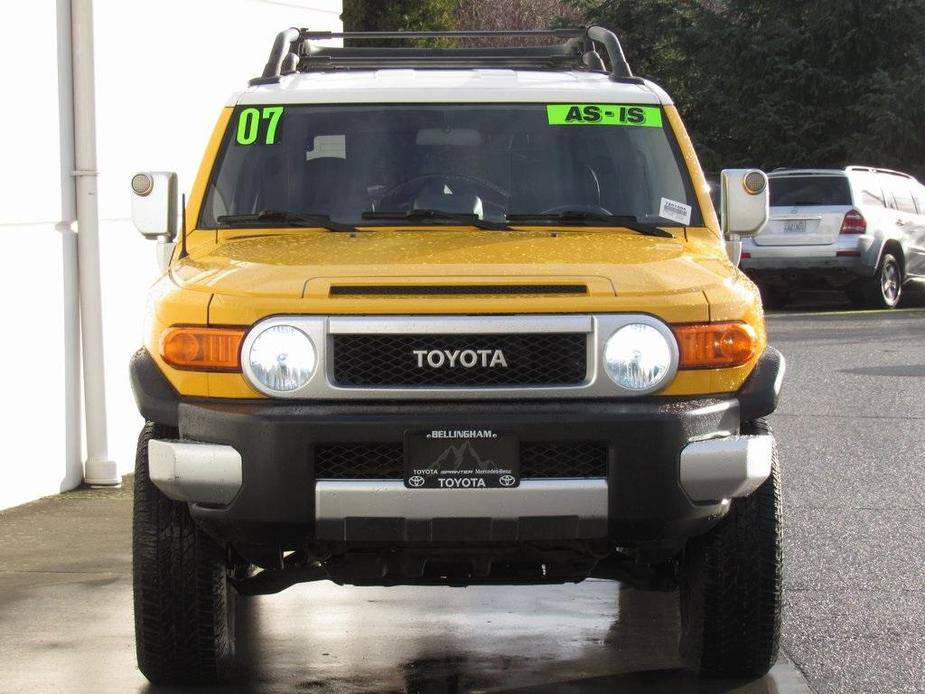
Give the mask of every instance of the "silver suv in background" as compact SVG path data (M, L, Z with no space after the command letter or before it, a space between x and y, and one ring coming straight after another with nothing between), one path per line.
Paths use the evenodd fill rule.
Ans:
M768 224L760 234L742 242L741 267L760 287L766 307L786 303L794 289L821 287L844 289L856 304L872 307L893 308L899 303L904 283L911 280L925 280L925 187L909 175L895 171L850 165L845 170L787 169L770 172L770 216Z

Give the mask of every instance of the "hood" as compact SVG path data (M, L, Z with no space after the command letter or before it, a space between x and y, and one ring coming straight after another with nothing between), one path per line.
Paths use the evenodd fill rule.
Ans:
M508 284L524 279L554 283L583 282L597 293L621 296L675 294L702 290L736 275L719 244L714 248L699 244L695 255L684 238L657 238L617 229L584 228L501 231L418 228L414 229L362 230L356 234L312 230L286 231L263 230L226 236L206 250L202 246L172 267L174 280L185 288L230 296L301 298L321 287L390 283L411 284L466 284L488 280Z

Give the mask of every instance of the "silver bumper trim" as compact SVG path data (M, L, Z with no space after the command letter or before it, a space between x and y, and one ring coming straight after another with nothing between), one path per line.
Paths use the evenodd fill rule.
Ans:
M422 519L447 518L476 518L515 519L530 517L573 516L585 519L606 519L608 515L608 487L605 479L525 480L515 489L407 489L402 481L319 480L315 488L315 511L317 520L344 520L351 517Z
M232 501L242 486L242 461L240 453L231 446L212 444L157 440L150 440L148 446L149 478L165 495L176 501L226 505Z
M747 496L760 486L770 475L774 438L770 435L727 437L689 443L680 453L680 481L687 495L694 501L710 501Z

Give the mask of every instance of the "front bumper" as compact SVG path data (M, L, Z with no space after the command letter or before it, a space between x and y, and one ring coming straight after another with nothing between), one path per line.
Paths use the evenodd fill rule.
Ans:
M689 399L648 397L637 400L357 403L179 400L144 351L133 361L132 378L142 415L179 429L180 445L160 441L150 448L152 478L169 496L191 502L191 512L212 534L230 541L294 548L309 542L510 542L606 538L622 546L678 542L709 529L729 508L725 499L752 491L767 475L770 468L770 437L738 437L740 422L762 416L775 409L784 363L778 352L769 348L742 389L735 396ZM315 480L315 450L321 445L347 442L400 444L406 431L433 428L503 429L524 442L599 442L607 448L606 478L526 480L515 490L410 490L399 480ZM196 482L196 490L183 485L183 474ZM162 456L173 457L172 466L158 461ZM194 449L207 444L208 456ZM214 489L204 482L213 474Z
M605 538L609 513L608 479L564 479L526 479L515 489L408 489L400 480L316 480L314 486L315 538L321 540L373 540L432 541L441 521L460 526L459 520L474 522L479 535L492 540ZM750 494L770 475L773 437L769 435L724 437L688 443L680 450L679 483L691 502L709 503ZM223 506L232 502L243 488L243 463L240 453L229 445L152 440L149 444L150 480L172 499L204 506Z

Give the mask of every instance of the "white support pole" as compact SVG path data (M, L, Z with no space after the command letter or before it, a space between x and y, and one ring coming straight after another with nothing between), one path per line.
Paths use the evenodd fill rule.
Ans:
M97 193L93 28L92 0L71 0L74 97L76 202L78 230L79 283L87 453L84 478L89 485L117 485L121 483L115 462L108 459L102 324Z
M78 487L83 482L84 470L82 456L81 413L80 340L77 238L72 226L76 219L76 202L73 172L75 168L74 157L73 85L70 0L57 0L58 89L61 203L61 221L55 226L61 234L63 270L63 342L64 364L65 440L65 459L64 474L59 486L61 492Z
M58 228L62 235L64 323L65 417L65 473L60 485L60 492L76 488L82 483L84 476L84 466L81 457L81 404L79 294L78 269L78 235L70 228L62 223Z

